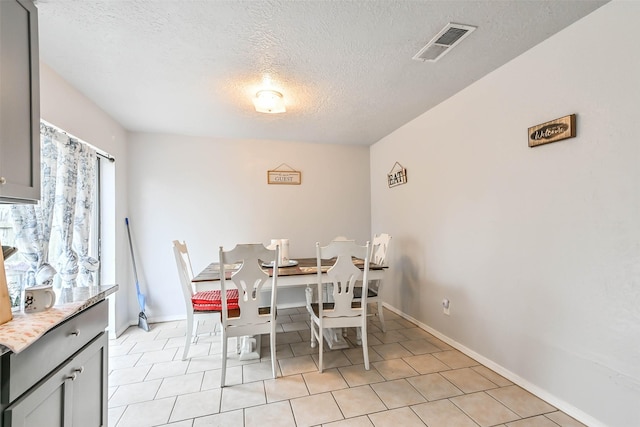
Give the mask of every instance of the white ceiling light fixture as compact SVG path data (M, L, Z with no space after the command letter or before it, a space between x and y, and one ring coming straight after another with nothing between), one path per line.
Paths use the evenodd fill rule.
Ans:
M286 109L283 96L280 92L273 90L261 90L256 93L256 95L253 100L255 108L257 112L273 114L286 112Z
M441 58L478 27L452 23L448 23L436 36L432 38L430 42L421 49L412 59L425 62L425 61L434 62Z

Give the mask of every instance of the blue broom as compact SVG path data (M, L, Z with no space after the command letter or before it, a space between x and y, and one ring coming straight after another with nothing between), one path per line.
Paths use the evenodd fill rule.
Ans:
M150 330L145 312L146 299L145 295L141 293L138 278L135 260L134 253L130 231L129 222L128 218L125 218L132 260L137 296L140 309L138 320L138 327L148 332Z

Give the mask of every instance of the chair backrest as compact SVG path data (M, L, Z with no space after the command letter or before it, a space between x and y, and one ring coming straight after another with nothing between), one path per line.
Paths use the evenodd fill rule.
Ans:
M328 281L324 282L331 284L332 300L334 307L330 310L323 310L323 304L319 304L320 308L320 315L326 317L351 317L366 314L366 300L370 252L370 245L368 241L365 246L358 246L354 240L335 240L323 248L316 242L318 278L318 295L322 296L323 281L321 268L322 260L336 258L334 265L327 270ZM362 303L357 307L353 307L354 292L353 292L356 282L363 287L362 296ZM364 259L364 268L362 271L354 262L354 258Z
M370 260L374 263L381 266L385 265L388 247L391 239L391 235L384 233L375 235L371 244L371 256Z
M271 287L271 312L274 312L277 293L277 278L279 253L280 249L278 245L274 250L268 249L262 244L238 244L233 250L225 251L220 246L219 255L221 283L222 311L223 322L232 325L260 324L269 322L271 316L260 314L260 294L265 286ZM228 318L226 295L226 289L230 287L229 281L233 282L239 293L238 303L240 311L239 317ZM233 271L228 279L225 265L240 264L239 268ZM272 262L274 266L272 277L262 268L262 264L267 264Z
M193 309L191 299L194 293L194 290L192 282L193 276L192 268L186 242L181 242L177 240L173 240L173 249L175 257L182 290L186 305L188 310Z

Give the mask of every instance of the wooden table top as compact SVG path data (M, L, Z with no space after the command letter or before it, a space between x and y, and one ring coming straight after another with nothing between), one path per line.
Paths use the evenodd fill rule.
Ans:
M317 274L317 262L316 258L295 258L298 263L296 266L278 267L278 276L287 276L304 275ZM206 267L203 271L193 278L192 282L201 282L218 281L220 277L219 262L213 262ZM322 272L326 271L334 264L335 260L322 260ZM370 270L380 270L387 268L370 262ZM357 258L355 264L362 268L364 265L364 261ZM228 276L233 272L234 266L228 265ZM272 273L272 268L264 268L265 271Z

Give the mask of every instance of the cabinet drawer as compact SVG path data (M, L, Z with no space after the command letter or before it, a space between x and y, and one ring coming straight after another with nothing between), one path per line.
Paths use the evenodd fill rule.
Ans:
M106 329L108 318L108 302L104 300L69 319L44 335L34 343L23 351L17 354L10 353L4 356L2 362L3 379L8 372L9 381L2 384L1 402L5 404L13 401L96 337Z

